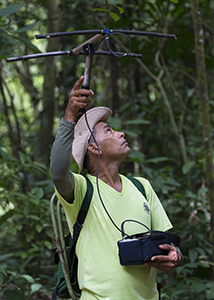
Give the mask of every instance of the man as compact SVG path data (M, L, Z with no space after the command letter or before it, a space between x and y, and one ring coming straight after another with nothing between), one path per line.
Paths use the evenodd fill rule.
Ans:
M86 192L86 179L80 174L75 174L70 171L71 152L79 167L81 174L87 168L88 172L87 176L94 188L91 204L76 246L76 251L78 259L78 282L82 291L81 300L107 299L112 300L129 300L133 299L140 300L158 300L158 294L155 280L157 268L168 272L176 267L181 263L182 257L181 253L172 245L164 244L159 247L163 250L168 251L168 255L152 257L152 261L143 265L121 266L119 260L117 243L121 238L121 233L115 226L119 227L124 220L130 219L138 221L144 224L152 230L168 231L172 226L160 202L148 181L143 178L138 178L145 188L147 201L128 178L118 173L121 162L131 153L123 132L114 131L107 123L112 111L105 107L98 107L88 110L79 120L76 126L76 120L81 108L87 109L91 101L89 97L95 94L90 90L79 89L84 77L80 77L72 89L64 117L61 121L57 136L52 149L51 158L51 176L55 186L57 195L65 210L71 233ZM126 226L125 231L128 235L145 231L142 225L130 222ZM100 157L98 175L97 170L99 153ZM100 197L97 187L97 179L99 187ZM103 208L102 200L106 209Z

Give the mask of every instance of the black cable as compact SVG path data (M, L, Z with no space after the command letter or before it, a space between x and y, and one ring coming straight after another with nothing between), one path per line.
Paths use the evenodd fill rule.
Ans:
M131 48L131 42L128 36L127 36L123 33L111 33L106 35L99 41L99 42L96 46L92 55L91 62L90 60L89 74L90 74L92 63L95 51L104 40L106 40L107 46L110 52L115 56L119 57L123 57L127 55L130 52ZM119 55L112 51L109 44L109 36L114 34L120 34L124 36L128 39L129 43L129 48L127 52L123 54ZM87 116L87 112L85 111L84 113L87 126L96 145L98 150L98 160L96 174L96 182L98 195L100 199L102 205L107 215L112 223L118 231L127 236L129 236L128 235L118 227L110 215L108 211L105 206L100 193L98 178L99 169L100 159L100 149L98 144L88 122Z
M100 199L102 205L104 209L110 220L116 228L116 229L122 233L123 233L122 231L116 224L111 217L104 204L101 196L99 187L98 178L99 180L98 175L99 171L100 157L100 149L98 144L94 136L93 132L90 127L88 122L86 114L87 114L85 111L85 119L87 126L96 145L98 149L98 160L96 174L96 182L98 195ZM126 233L125 235L127 235Z
M112 54L113 55L117 57L123 57L127 55L127 53L128 55L131 49L131 41L129 37L123 33L113 33L115 32L108 34L106 38L106 42L108 49ZM116 34L122 35L128 40L129 44L129 48L127 52L123 54L118 54L111 49L109 42L109 36L113 35L117 35Z
M131 41L129 37L123 33L113 33L115 32L107 34L99 41L99 42L96 46L92 55L91 62L90 61L89 74L90 74L92 63L95 53L95 52L103 41L106 40L106 43L109 50L111 54L117 57L124 57L129 54L129 53L131 49ZM109 41L109 36L113 35L117 35L115 34L119 35L118 34L126 37L129 43L129 48L127 52L125 53L121 53L119 54L113 51L110 46Z

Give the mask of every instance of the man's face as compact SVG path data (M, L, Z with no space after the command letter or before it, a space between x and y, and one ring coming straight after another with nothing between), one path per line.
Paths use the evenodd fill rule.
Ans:
M130 153L131 151L126 140L125 140L123 132L115 131L107 124L103 122L99 122L95 127L95 138L98 144L102 154L102 156L109 156L115 159L116 158L120 159L121 161L127 157Z

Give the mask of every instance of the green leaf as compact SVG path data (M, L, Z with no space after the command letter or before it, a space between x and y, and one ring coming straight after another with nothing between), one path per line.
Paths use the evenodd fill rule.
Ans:
M27 300L26 296L24 294L20 293L16 290L7 290L3 292L5 293L4 294L8 300Z
M19 199L24 201L28 201L28 196L24 194L16 192L16 193L13 194L19 198Z
M23 5L10 5L12 6L7 6L7 7L0 10L0 17L1 17L14 13L18 11L23 7L25 6Z
M47 167L42 164L38 162L33 162L33 165L39 170L44 172L45 174L47 170Z
M198 196L199 197L206 193L208 191L207 187L204 187L200 188L197 194Z
M143 155L140 151L132 149L130 155L128 156L128 160L132 159L132 161L135 161L139 163L143 161L144 160L144 156Z
M129 136L132 137L138 137L138 133L134 132L136 131L127 130L123 130L123 132L126 133L124 134Z
M31 292L32 294L36 292L43 287L40 283L33 283L31 286Z
M29 25L22 27L15 31L17 32L21 33L19 32L25 32L32 29L33 28L40 22L38 21L35 22Z
M12 234L15 235L16 235L17 232L15 228L9 228L8 227L7 232Z
M17 226L16 224L16 229L20 231L21 229L22 231L23 225L19 224Z
M46 170L48 168L46 166L38 162L34 161L33 163L34 165Z
M36 197L40 199L44 196L44 192L42 188L36 187L31 190L31 195L35 195Z
M103 11L110 12L110 10L106 9L99 8L95 8L94 11Z
M41 51L34 45L28 40L24 38L13 36L12 36L13 38L18 40L25 44L27 47L35 53L40 53Z
M0 261L4 262L5 260L12 257L14 255L12 254L3 254L5 255L0 255Z
M194 263L196 260L198 256L198 252L194 249L189 249L189 256L191 263Z
M2 272L0 272L0 288L2 285L4 280L4 276Z
M180 272L181 274L182 272L185 267L186 266L178 266L180 267L176 268L176 272L179 276Z
M23 275L19 275L24 278L30 283L34 283L35 282L34 278L29 275L25 274Z
M1 216L0 221L0 225L8 219L11 218L14 213L14 212L13 208L12 210L10 210L3 215Z
M34 215L29 215L29 218L34 220L38 220L39 222L40 218L38 216Z
M38 223L35 227L36 230L39 234L42 230L43 228L44 227L39 224Z
M30 199L28 200L36 205L39 205L40 201L39 199L32 198L28 198Z
M189 161L185 163L182 168L182 171L184 175L188 173L190 170L196 163L195 161Z
M132 120L126 121L123 123L129 125L134 125L147 124L151 124L151 122L147 120L143 119L136 119Z
M156 158L155 158L147 160L147 162L157 163L165 161L166 161L170 160L166 157L158 157Z
M198 294L205 291L206 289L206 284L202 282L196 281L194 281L191 287L193 291L197 294Z
M116 130L119 130L121 127L121 120L120 118L116 118L111 116L108 121L108 124L113 128Z
M94 11L105 11L109 13L110 15L114 20L115 21L117 21L121 18L115 13L114 13L107 9L97 8L95 8Z
M189 198L196 199L197 197L198 196L190 191L187 191L186 197L187 196Z
M178 3L178 0L169 0L172 2L176 4Z
M122 7L118 6L116 6L120 13L120 14L124 13L124 9Z
M120 18L116 13L110 12L110 16L114 19L115 22L119 20Z
M115 5L121 3L123 3L123 1L117 0L106 0L106 3L111 5Z

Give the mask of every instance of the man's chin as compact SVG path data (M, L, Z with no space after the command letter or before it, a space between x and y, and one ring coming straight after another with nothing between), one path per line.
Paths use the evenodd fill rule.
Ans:
M127 154L126 157L130 155L131 151L131 150L127 145L126 154Z

